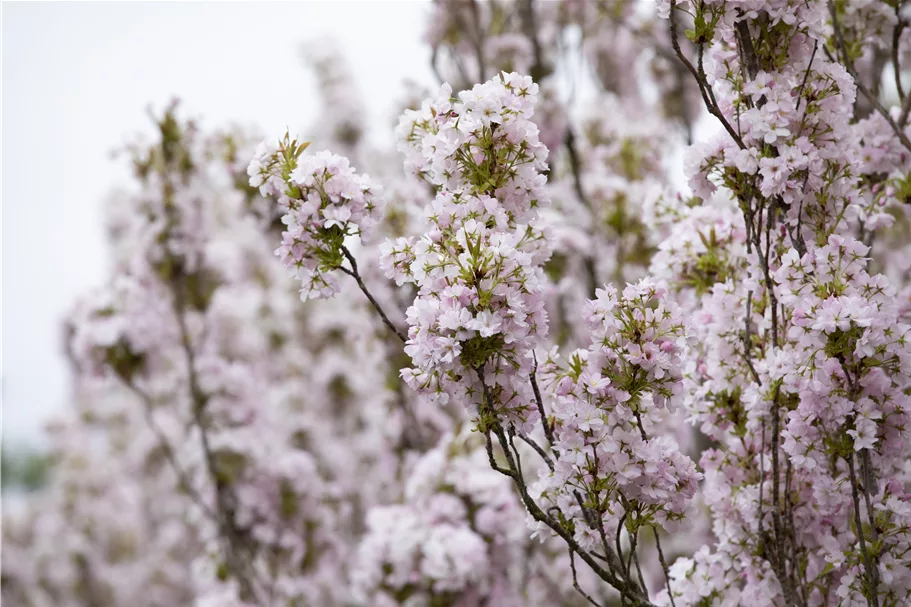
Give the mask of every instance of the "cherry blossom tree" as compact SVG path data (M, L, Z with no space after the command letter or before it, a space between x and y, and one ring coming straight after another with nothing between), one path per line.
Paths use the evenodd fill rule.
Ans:
M911 51L908 14L899 0L858 3L814 0L506 1L435 1L424 36L439 83L431 91L409 83L389 124L397 150L375 149L365 139L364 103L339 51L324 41L307 50L325 103L310 135L259 138L236 129L209 133L172 105L157 118L158 139L129 146L137 186L112 197L108 227L115 263L108 283L76 305L66 327L74 378L74 408L52 426L52 468L47 488L4 516L3 598L21 605L611 605L900 606L911 601L911 450L906 429L911 408L911 244L909 234L911 98L902 66Z

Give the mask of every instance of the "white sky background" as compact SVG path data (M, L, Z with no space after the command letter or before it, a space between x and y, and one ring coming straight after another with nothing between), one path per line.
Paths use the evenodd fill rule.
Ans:
M201 117L203 128L217 128L232 122L248 124L271 136L312 123L318 108L311 76L303 67L299 48L303 42L328 35L334 37L347 56L359 90L369 94L368 110L389 134L389 112L405 77L432 85L428 48L420 43L429 3L386 0L351 2L326 0L297 3L6 3L2 7L2 279L3 283L2 370L3 440L7 446L43 444L42 427L50 415L68 405L69 375L62 354L62 318L78 297L105 280L107 263L102 210L105 197L115 185L128 183L125 159L112 160L109 154L135 132L153 133L146 107L161 110L175 95L181 98L184 115Z

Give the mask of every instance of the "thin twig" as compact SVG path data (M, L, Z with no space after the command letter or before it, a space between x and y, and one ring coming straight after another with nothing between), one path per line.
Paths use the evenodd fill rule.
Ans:
M656 547L659 557L659 561L665 576L668 590L668 596L672 607L676 607L670 585L671 582L669 569L660 541L657 527L653 526L652 528L655 537Z
M486 450L491 468L497 472L509 477L513 477L513 471L501 467L496 461L493 451L493 445L490 431L485 432L486 444Z
M573 177L573 182L574 190L579 200L587 209L591 210L591 204L586 195L582 186L581 171L581 163L575 145L575 137L574 130L571 125L567 127L564 141L570 162L570 166Z
M519 453L514 444L515 430L513 425L510 425L508 432L509 445L515 458L516 466L516 472L517 476L524 479L524 474L522 470L522 466L520 457Z
M878 531L874 522L873 511L871 504L871 493L877 493L876 480L873 475L872 464L870 458L871 449L867 448L860 451L862 486L866 505L873 533L874 540L878 540Z
M530 376L530 380L535 398L538 410L541 417L543 429L547 440L553 450L555 442L553 430L548 419L544 408L542 396L536 380L536 374L537 364L536 355L533 354L534 358L534 367Z
M581 164L575 145L575 136L573 126L569 125L566 130L564 142L570 163L570 167L573 178L573 186L577 197L582 205L591 212L593 212L591 203L585 193L582 185ZM586 255L583 258L587 279L589 296L593 298L597 287L597 275L593 257Z
M752 347L751 330L751 314L752 298L753 290L747 292L745 318L744 353L744 358L753 378L757 385L761 386L762 382L752 361L751 354Z
M152 398L132 381L124 379L125 385L143 402L144 415L146 422L155 435L169 463L179 480L181 486L195 503L213 520L218 520L216 515L195 490L188 476L177 460L174 449L164 433L154 420L153 412L154 404Z
M799 111L800 104L802 100L802 95L808 81L808 79L818 48L818 39L814 43L814 47L806 70L801 84L798 90L797 100L797 104L794 111ZM804 110L809 104L807 103Z
M635 605L647 607L652 605L641 593L635 585L631 585L628 581L618 578L615 574L601 566L590 553L581 547L570 532L541 509L531 497L509 445L506 434L499 422L495 421L486 431L488 438L488 456L494 469L512 479L527 510L533 519L546 525L564 540L573 551L603 580L612 586ZM481 405L482 416L490 415L493 410L492 396L484 378L483 366L474 369L482 386L483 399ZM507 468L503 469L497 465L494 459L489 437L491 430L496 437L507 462ZM616 561L616 554L612 560L608 554L610 561Z
M362 279L358 271L358 267L354 257L344 245L341 248L343 254L351 266L350 270L342 266L339 267L342 271L351 276L355 279L359 287L368 299L381 318L384 323L403 343L407 342L407 336L398 329L390 320L380 305L369 291Z
M631 561L631 554L628 562L624 564L621 540L622 532L624 528L624 524L628 516L628 511L624 508L624 512L617 525L615 536L615 546L617 553L620 558L621 563L623 563L623 573L628 579L630 575L629 570L630 568L629 561Z
M631 552L633 561L636 567L637 575L640 585L644 593L647 595L648 591L640 564L637 548L638 540L638 528L634 534L633 533L631 544Z
M758 512L758 539L761 548L765 545L764 532L764 512L763 514L764 499L763 495L765 478L764 467L764 454L765 446L766 422L763 418L761 430L761 442L759 454L760 458L760 478L759 489Z
M572 549L570 549L569 554L574 587L590 604L596 607L604 607L596 601L581 588L578 582L576 569L574 559L574 553Z
M545 462L551 471L554 471L554 462L542 447L535 441L524 433L517 431L516 435L534 449Z
M897 93L900 100L904 100L905 94L901 79L901 66L899 50L901 33L906 26L906 22L901 15L901 2L895 3L895 13L897 21L895 28L893 30L893 35L891 51L894 77Z
M720 121L722 125L732 138L738 145L740 149L746 149L741 137L734 130L725 118L714 100L714 94L705 77L704 69L697 70L682 51L679 43L676 16L676 0L672 0L669 18L670 24L670 30L672 46L676 55L687 68L695 78L707 110ZM700 60L703 46L700 43Z
M790 586L788 577L786 573L786 563L784 553L784 537L782 527L780 507L780 469L779 454L780 422L779 399L780 387L777 383L773 391L771 448L772 454L772 505L773 529L776 542L775 547L775 558L771 561L785 595L786 604L793 604L793 590Z

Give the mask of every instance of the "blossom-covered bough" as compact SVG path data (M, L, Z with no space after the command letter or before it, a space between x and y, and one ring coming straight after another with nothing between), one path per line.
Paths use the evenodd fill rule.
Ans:
M426 35L439 88L406 95L394 130L400 154L370 149L357 93L340 58L325 44L310 55L326 102L311 144L286 135L254 149L240 132L205 136L170 107L159 121L159 141L132 149L139 189L118 196L109 221L116 262L110 284L77 306L69 322L68 352L75 376L75 410L53 427L54 470L46 490L4 515L3 597L22 605L488 605L899 606L911 601L911 456L907 433L911 403L911 239L909 235L911 94L901 68L911 48L903 2L824 2L817 0L663 0L658 3L440 0ZM705 109L709 132L695 121Z
M908 170L907 111L911 104L902 91L900 57L905 17L897 3L780 2L663 2L676 52L695 78L707 108L723 128L716 137L689 150L690 185L700 198L730 197L741 210L742 222L732 240L705 246L728 251L715 257L724 267L725 280L716 282L693 310L701 318L702 348L689 379L692 416L718 445L702 454L706 498L713 512L716 545L676 565L669 595L693 602L806 605L835 604L900 605L909 601L906 487L909 360L908 325L897 292L905 277L896 282L872 271L871 247L904 211L904 200L892 196ZM890 47L901 110L888 111L879 100L884 54ZM678 23L686 17L693 25L686 35L696 48L695 59L681 49Z
M550 254L545 233L538 226L538 210L548 203L545 192L546 150L531 119L538 89L529 76L505 73L454 98L447 84L433 100L405 113L397 128L408 168L435 188L437 197L425 208L427 231L419 237L401 237L384 245L381 264L396 283L412 282L418 290L406 316L409 328L404 349L414 365L401 371L407 385L441 404L453 402L470 410L474 425L485 438L489 465L513 480L532 519L569 543L571 557L577 556L629 600L644 604L647 595L621 560L622 550L606 543L608 521L620 499L628 500L624 509L637 511L625 521L628 529L655 521L661 502L639 494L657 490L692 497L697 477L693 463L677 452L675 443L638 438L622 452L618 470L604 470L605 485L587 486L587 476L597 475L598 450L617 451L617 443L601 447L610 437L580 436L575 446L569 438L576 420L569 414L552 428L535 377L535 348L542 344L548 326L543 295L544 265ZM346 236L360 236L372 205L362 201L373 188L350 172L335 169L346 162L326 155L300 156L305 146L287 137L271 152L261 148L250 167L251 184L276 197L287 210L282 246L277 252L296 276L304 266L302 298L331 295L335 288L313 289L315 272L341 271L353 276L392 331L402 337L357 275L357 262L342 242ZM636 309L622 311L638 357L611 374L632 392L613 393L602 405L604 417L620 399L636 401L626 412L626 430L636 409L638 433L646 434L637 408L644 396L662 402L672 390L663 384L679 382L679 373L660 367L675 350L674 339L681 326L643 306L660 293L645 283ZM551 482L570 488L570 506L564 510L557 499L545 510L529 493L516 440L527 443L550 465L544 474L557 475L556 466L571 479L556 476ZM656 459L669 455L680 459L687 478L680 483L673 468L665 471L665 487L632 488L610 495L610 478L625 473L646 476ZM538 420L543 422L556 463L530 435ZM587 458L585 446L591 446L595 471L578 466L580 457ZM605 540L583 548L580 541L594 530ZM635 447L654 449L645 462ZM601 367L596 364L590 371L600 377ZM611 533L625 525L614 520ZM331 284L320 274L320 285Z

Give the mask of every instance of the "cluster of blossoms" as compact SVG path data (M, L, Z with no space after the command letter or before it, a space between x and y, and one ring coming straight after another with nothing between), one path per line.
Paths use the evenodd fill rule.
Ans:
M649 271L654 277L667 281L678 294L678 304L690 308L698 305L698 299L717 284L726 282L747 268L746 235L741 214L731 199L723 196L716 196L709 200L691 207L681 200L669 201L656 210L658 214L652 221L656 228L663 227L667 232L667 237L660 242L650 264Z
M556 509L562 518L575 521L576 539L584 548L598 547L601 535L629 531L634 537L640 528L668 525L681 519L689 499L694 496L700 476L693 462L679 450L674 440L667 436L651 436L669 407L678 401L682 375L681 354L686 347L686 329L673 302L668 300L668 291L647 279L626 287L619 297L613 287L597 290L597 298L587 303L583 316L593 339L589 349L572 351L563 365L552 357L543 368L542 378L553 387L555 397L552 404L556 457L552 470L542 470L541 479L532 491L548 509Z
M685 378L686 404L691 417L716 444L702 454L700 463L705 471L704 497L712 512L715 543L671 567L672 583L662 600L685 604L892 605L908 601L906 485L909 346L893 282L870 271L869 244L876 238L897 238L885 232L904 212L897 203L894 185L908 169L907 137L893 115L877 110L865 79L882 77L868 60L893 34L883 4L781 3L664 2L673 35L688 10L693 28L686 33L699 52L687 58L709 109L723 128L711 141L690 148L685 168L698 206L732 198L721 230L718 211L690 212L692 232L714 235L699 247L695 267L715 271L713 280L686 284L694 265L661 253L654 258L668 281L677 281L697 321L693 327L699 339ZM679 247L680 237L660 247L668 252ZM743 221L729 212L738 206Z
M424 176L427 181L443 191L454 193L488 194L499 201L506 220L514 224L532 220L540 204L541 191L546 181L541 173L546 170L547 148L539 142L537 126L531 121L539 88L529 77L513 73L504 73L452 98L452 88L447 84L443 85L435 98L424 103L420 110L408 110L402 117L396 130L406 169Z
M870 276L865 270L869 248L855 240L832 234L826 245L813 250L800 258L793 249L785 255L775 275L782 304L793 306L792 327L788 330L794 347L783 348L771 362L770 379L780 382L782 393L797 395L800 401L788 417L783 447L796 465L808 470L826 467L827 457L834 453L841 455L849 445L856 452L875 449L878 453L877 469L884 474L891 466L903 464L902 431L910 421L911 401L904 391L911 376L911 349L908 345L910 326L898 320L894 289L883 275ZM843 432L845 424L853 427Z
M339 291L338 282L331 272L342 267L345 257L345 239L350 236L366 237L382 215L385 204L382 188L372 183L368 175L358 175L345 158L325 151L314 154L302 155L308 146L286 137L273 148L261 143L248 169L251 187L258 187L262 195L273 197L286 212L281 221L288 227L282 234L282 244L276 252L294 277L302 282L301 299L330 297Z
M367 532L358 549L355 583L359 602L370 605L427 604L475 605L484 603L502 605L553 604L565 599L546 583L548 560L542 546L530 540L523 524L525 513L507 479L489 468L482 442L466 428L460 436L445 436L435 448L422 455L411 471L403 493L404 503L374 507L366 514ZM515 567L520 561L529 563L525 568Z
M535 225L537 210L547 202L543 195L546 148L538 140L538 128L530 120L538 88L531 79L513 73L503 75L461 93L457 102L450 99L451 89L445 85L436 99L404 114L397 130L408 167L438 189L436 197L424 210L429 230L419 238L400 238L383 246L383 265L396 283L413 282L419 291L407 314L409 333L405 349L415 366L402 372L408 385L446 401L451 397L476 406L484 400L484 416L509 413L511 421L528 425L539 412L532 405L528 377L533 366L532 351L548 331L542 295L542 264L550 254L541 231Z

